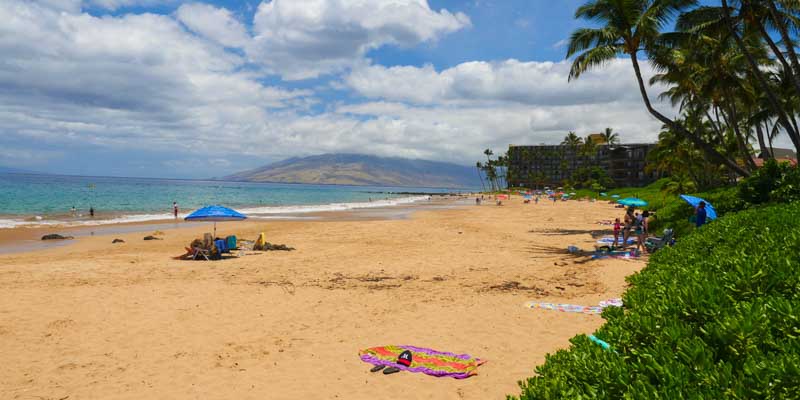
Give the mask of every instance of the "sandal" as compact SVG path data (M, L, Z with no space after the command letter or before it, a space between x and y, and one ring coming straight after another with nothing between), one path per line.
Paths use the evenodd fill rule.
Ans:
M385 368L385 365L376 365L369 371L372 372L377 372Z
M396 367L390 367L385 369L384 368L383 372L386 376L387 375L395 373L400 372L400 369Z

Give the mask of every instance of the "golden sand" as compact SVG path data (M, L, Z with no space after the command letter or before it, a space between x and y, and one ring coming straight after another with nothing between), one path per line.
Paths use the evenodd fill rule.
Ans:
M270 242L296 247L294 252L251 253L243 257L216 262L174 261L193 237L201 236L206 227L167 230L162 241L142 241L143 233L81 238L73 245L0 257L0 399L389 399L500 399L519 392L517 381L530 376L546 354L568 346L572 335L592 332L602 324L600 316L527 309L522 304L531 300L591 305L622 294L626 277L641 268L645 261L591 260L564 252L569 244L591 249L595 235L609 228L596 223L621 213L608 204L573 201L524 205L516 198L504 206L485 205L415 213L410 219L373 221L303 221L223 223L217 231L252 239L263 230ZM468 354L489 360L472 379L458 380L404 372L392 375L375 374L357 357L358 349L389 344L406 344ZM127 241L112 246L114 236Z

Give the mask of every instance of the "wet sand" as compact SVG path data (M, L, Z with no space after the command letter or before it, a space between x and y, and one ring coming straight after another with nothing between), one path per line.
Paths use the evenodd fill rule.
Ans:
M596 224L620 215L612 205L574 201L523 205L518 197L501 207L490 205L418 211L405 218L384 218L230 222L218 224L218 233L252 239L263 230L270 242L296 247L294 252L249 252L244 256L212 263L174 260L192 239L211 229L209 225L193 225L164 230L163 241L142 241L143 231L78 237L72 244L32 252L4 254L0 261L0 399L139 399L143 398L268 399L320 398L367 399L402 397L418 399L500 399L518 392L517 381L530 376L546 354L569 345L568 339L578 333L591 333L603 322L599 316L526 309L522 305L529 300L595 305L601 300L619 296L625 288L624 277L644 267L644 260L593 260L565 252L569 244L588 249L608 227ZM356 354L360 348L391 344L407 344L473 355L489 360L472 379L456 380L403 372L392 375L372 374ZM113 237L124 239L127 243L111 245Z

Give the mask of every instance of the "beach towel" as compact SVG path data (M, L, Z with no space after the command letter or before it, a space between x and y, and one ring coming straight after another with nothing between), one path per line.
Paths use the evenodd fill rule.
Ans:
M394 367L411 372L418 372L437 377L451 377L457 379L463 379L477 374L476 368L486 361L464 354L459 354L406 345L390 345L364 349L359 351L359 356L362 361L375 365L383 365L389 367Z
M592 259L605 259L609 258L618 259L625 259L638 258L640 254L635 250L628 251L614 251L608 252L604 251L598 252L592 255Z
M596 242L599 244L613 244L614 242L614 238L612 237L603 237ZM629 237L627 241L627 244L636 244L637 240L637 238L633 237ZM621 243L623 242L623 237L620 235L618 242Z
M618 298L601 301L598 306L589 306L569 304L541 303L543 302L529 302L524 305L528 308L550 310L556 311L578 313L596 315L602 313L603 309L613 306L620 307L623 305L622 300Z

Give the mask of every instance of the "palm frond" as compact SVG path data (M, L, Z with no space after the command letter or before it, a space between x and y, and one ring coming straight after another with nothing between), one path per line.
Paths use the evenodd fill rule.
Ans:
M623 52L621 46L617 45L607 45L593 48L584 52L574 59L569 74L569 80L577 79L583 73L595 67L601 66L614 59Z

